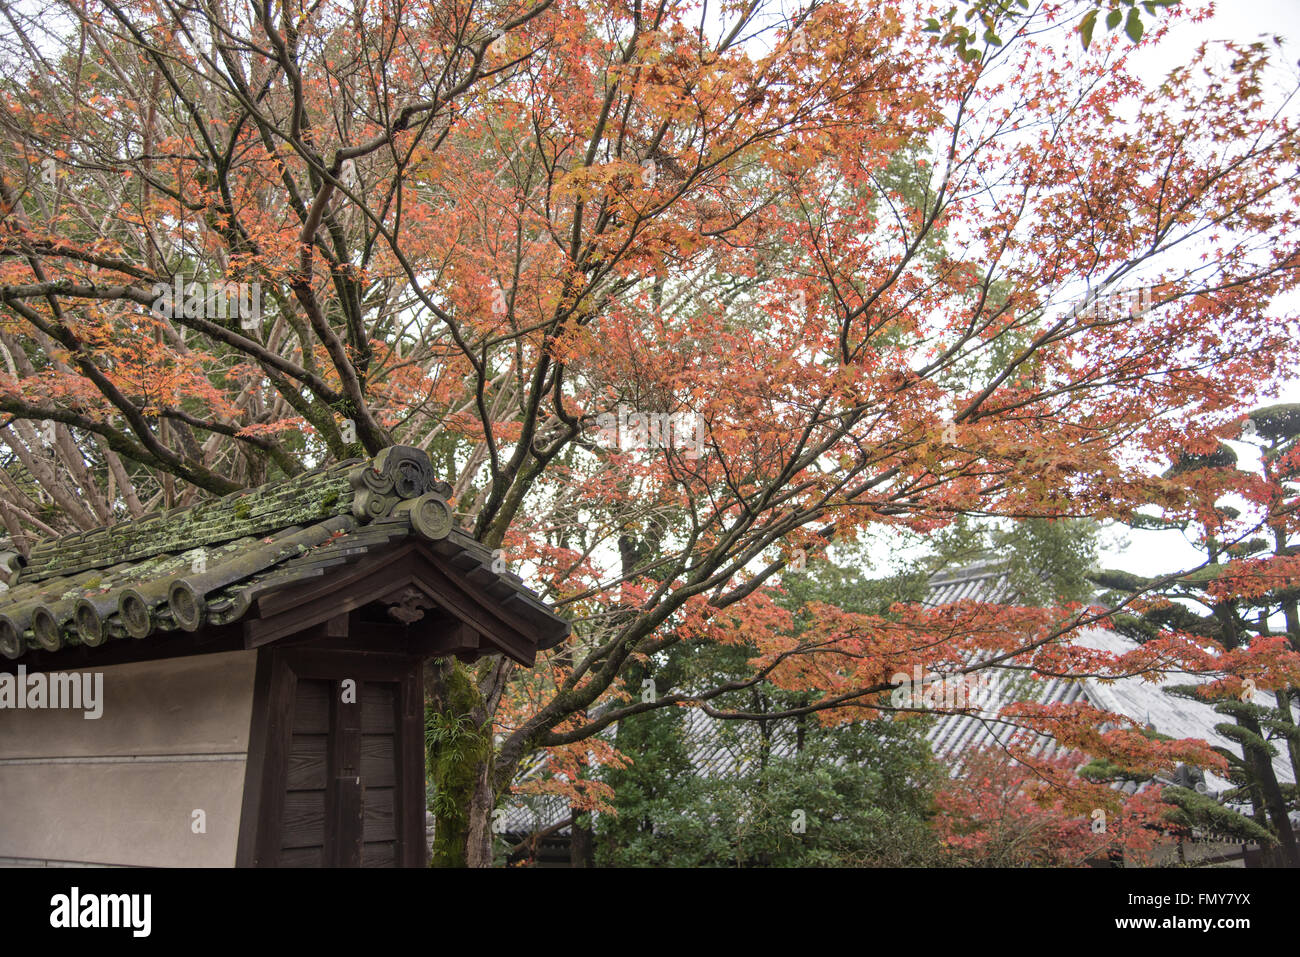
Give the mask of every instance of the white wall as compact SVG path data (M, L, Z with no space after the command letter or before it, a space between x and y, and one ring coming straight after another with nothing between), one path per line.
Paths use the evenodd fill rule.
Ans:
M256 651L235 651L103 668L103 716L89 721L75 710L16 710L0 707L0 865L64 866L69 865L234 866L248 743ZM205 812L206 833L194 833L194 810Z

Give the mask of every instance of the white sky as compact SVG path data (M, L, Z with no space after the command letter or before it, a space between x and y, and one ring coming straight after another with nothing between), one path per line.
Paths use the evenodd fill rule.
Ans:
M1201 42L1227 40L1244 43L1279 35L1284 38L1284 57L1278 58L1275 79L1280 98L1293 87L1300 72L1296 61L1300 54L1300 0L1241 0L1211 4L1185 0L1188 6L1214 6L1214 16L1199 24L1180 21L1169 27L1168 33L1158 44L1144 43L1138 55L1129 59L1127 67L1151 85L1161 82L1170 70L1190 59ZM1193 567L1205 561L1205 555L1178 531L1157 532L1131 529L1117 525L1102 531L1100 563L1105 567L1118 568L1144 575L1157 575ZM914 547L903 547L889 532L881 532L878 539L868 536L870 554L876 565L869 574L885 574L919 554ZM1260 406L1280 402L1300 402L1300 370L1294 379L1260 400ZM1252 469L1258 465L1258 450L1246 443L1232 443L1241 468ZM1300 310L1300 294L1275 301L1273 315L1296 315ZM1064 40L1076 47L1076 56L1087 55L1077 48L1077 39ZM1149 27L1161 18L1144 17ZM1098 27L1097 38L1105 36L1104 28ZM1293 114L1300 118L1300 111L1292 103Z
M1158 81L1172 68L1191 55L1200 42L1218 40L1247 42L1277 34L1286 39L1285 49L1289 62L1278 82L1294 76L1300 51L1300 0L1236 0L1216 3L1214 17L1200 24L1181 22L1172 27L1164 41L1130 62L1131 68L1146 80ZM1170 572L1202 562L1205 557L1178 532L1152 532L1124 529L1104 536L1103 564L1147 575ZM1279 402L1300 402L1300 377L1283 387L1272 399ZM1247 445L1234 443L1242 467L1250 468L1258 459ZM1277 306L1294 314L1297 303L1292 299Z

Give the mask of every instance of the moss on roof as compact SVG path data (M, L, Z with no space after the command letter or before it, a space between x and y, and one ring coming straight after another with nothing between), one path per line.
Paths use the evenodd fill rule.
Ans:
M314 470L285 481L233 493L218 500L204 502L142 519L40 542L32 550L18 581L32 582L126 562L137 562L157 555L218 544L322 520L350 512L355 492L348 482L351 471L368 466L361 460L350 460L328 468Z
M445 538L454 531L447 483L436 480L428 455L417 449L395 445L369 461L354 459L274 483L138 520L38 542L0 597L0 653L15 659L32 647L53 651L68 645L97 645L112 637L145 637L156 630L195 629L241 618L257 595L319 573L322 566L350 561L374 548L415 532L428 541ZM456 552L473 555L476 562L490 562L490 553L466 537Z

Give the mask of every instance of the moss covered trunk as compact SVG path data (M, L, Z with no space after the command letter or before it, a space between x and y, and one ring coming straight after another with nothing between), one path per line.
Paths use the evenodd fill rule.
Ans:
M437 867L484 867L492 865L492 815L496 797L492 787L493 747L490 718L486 713L483 698L467 668L453 660L438 660L426 668L426 734L427 766L432 792L430 808L435 816L435 831L430 865Z

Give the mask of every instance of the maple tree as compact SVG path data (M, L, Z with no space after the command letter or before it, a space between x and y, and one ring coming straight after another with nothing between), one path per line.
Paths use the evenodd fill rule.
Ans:
M1263 839L1267 853L1290 866L1300 866L1300 849L1289 816L1300 802L1293 782L1300 776L1300 732L1293 709L1300 696L1295 670L1284 664L1290 652L1300 651L1300 527L1297 523L1297 476L1300 472L1300 405L1280 404L1252 409L1246 417L1221 429L1221 438L1236 442L1258 463L1242 462L1233 446L1221 440L1208 451L1179 454L1170 471L1187 476L1197 495L1188 508L1168 514L1136 513L1130 525L1183 530L1206 555L1206 564L1183 575L1146 578L1112 570L1097 572L1094 579L1121 594L1139 596L1129 612L1116 617L1116 625L1140 641L1171 629L1235 650L1239 666L1217 681L1168 689L1175 695L1209 702L1227 719L1217 727L1241 752L1215 748L1226 762L1226 774L1234 786L1216 799L1184 787L1167 789L1168 799L1180 809L1174 817L1187 828L1197 824L1213 832ZM1287 756L1293 783L1279 781L1272 762L1279 749ZM1249 818L1232 809L1232 804L1251 807Z
M993 749L974 753L953 779L937 792L935 826L946 863L952 866L1075 866L1116 864L1149 866L1168 861L1172 843L1166 835L1170 828L1160 788L1147 788L1131 794L1121 793L1099 779L1091 781L1077 773L1081 764L1078 754L1060 753L1032 768L1011 760ZM1066 790L1044 787L1036 769L1050 765L1072 782L1070 791L1088 790L1099 800L1096 806L1082 815Z
M1171 7L1139 40L1107 34L1082 53L1070 24L1098 4L1046 4L1020 15L976 63L948 55L915 4L812 3L787 20L771 4L561 0L176 4L166 0L59 0L37 11L5 6L0 150L0 440L13 456L1 473L0 517L14 546L214 495L397 442L425 448L451 479L462 521L576 622L574 637L526 674L500 659L430 668L431 773L439 788L439 862L489 863L491 812L525 760L544 748L576 807L606 807L609 790L582 769L621 759L600 732L627 716L682 704L743 718L713 701L761 681L805 693L806 703L785 710L834 721L878 716L892 674L919 666L938 673L1002 666L1053 674L1123 674L1173 663L1192 671L1293 668L1281 650L1219 652L1172 627L1120 658L1074 648L1066 639L1100 614L1081 605L906 607L869 615L815 603L798 635L774 593L784 570L872 527L934 531L962 516L1125 518L1143 504L1190 508L1200 491L1186 475L1160 476L1176 448L1207 452L1216 429L1262 398L1297 357L1296 323L1269 304L1296 283L1296 127L1275 105L1277 52L1267 44L1206 46L1157 85L1136 76L1128 59L1199 8ZM1223 760L1196 743L1154 742L1095 709L1020 706L1005 716L1088 753L1141 768ZM748 675L646 698L627 679L668 650L705 643L744 650ZM1149 309L1116 304L1119 288L1150 290ZM231 282L242 291L237 309L218 305Z
M943 46L951 46L965 62L976 61L1002 45L1000 34L1015 25L1030 12L1030 0L969 0L965 4L951 6L940 14L926 19L926 31L939 35ZM1135 43L1141 40L1147 25L1142 12L1150 18L1158 14L1161 9L1176 5L1180 0L1095 0L1087 5L1075 28L1085 49L1089 47L1103 11L1106 29L1111 32L1122 26L1126 35Z

